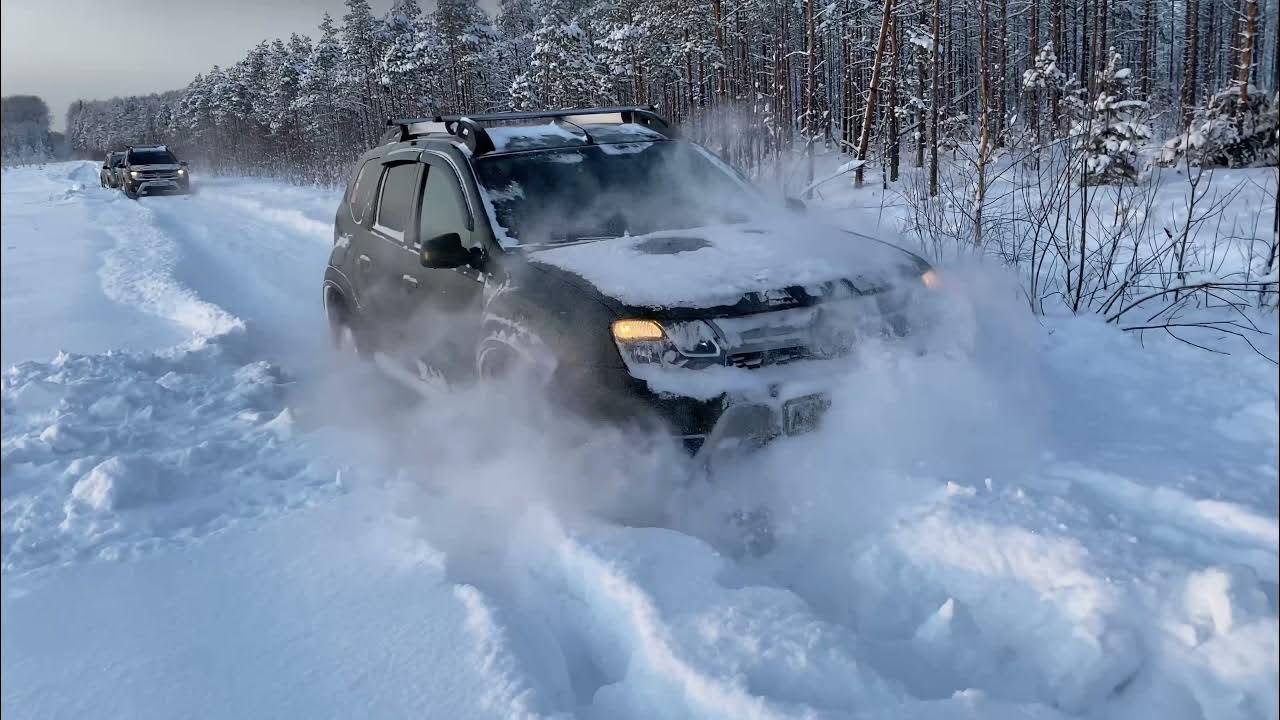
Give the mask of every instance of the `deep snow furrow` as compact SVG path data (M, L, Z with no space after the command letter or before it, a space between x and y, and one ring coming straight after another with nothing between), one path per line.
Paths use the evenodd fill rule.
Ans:
M227 205L234 212L244 213L266 224L299 236L303 236L325 245L331 244L333 239L333 227L332 212L328 213L330 217L318 218L298 208L272 206L263 201L260 193L238 187L234 181L223 181L204 189L200 198Z
M521 607L538 608L548 598L558 598L557 607L545 606L535 616L549 617L567 658L592 664L597 684L583 700L591 702L588 717L725 718L846 717L864 707L893 705L905 700L858 660L858 643L845 629L818 621L797 597L781 588L756 585L728 587L719 578L732 572L732 565L699 540L669 530L595 526L566 533L558 520L546 515L540 523L540 542L517 551L511 571L523 577L514 591Z
M25 362L5 372L0 397L3 401L4 535L3 567L6 572L25 571L78 559L123 557L205 536L243 519L301 505L334 489L335 466L305 451L305 440L294 436L293 415L284 397L289 377L247 342L245 321L185 283L181 269L199 247L193 240L207 216L186 197L127 200L119 192L82 187L87 164L76 164L68 175L69 193L61 200L83 204L89 220L115 240L103 254L97 276L108 299L171 322L188 331L190 340L175 347L153 348L150 352L64 353L49 362ZM179 213L185 222L172 226L172 214Z
M175 274L181 257L181 251L176 242L157 227L154 212L151 208L113 196L100 203L96 221L116 239L116 246L105 253L99 273L104 291L108 297L122 304L135 307L172 321L188 329L196 338L205 339L244 329L243 321L219 306L201 298L191 289L179 281Z

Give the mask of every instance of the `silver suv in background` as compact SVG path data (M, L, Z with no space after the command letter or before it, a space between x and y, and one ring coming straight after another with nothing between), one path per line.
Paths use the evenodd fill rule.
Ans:
M100 185L104 188L117 188L119 185L119 175L124 162L126 151L112 151L107 153L100 169Z

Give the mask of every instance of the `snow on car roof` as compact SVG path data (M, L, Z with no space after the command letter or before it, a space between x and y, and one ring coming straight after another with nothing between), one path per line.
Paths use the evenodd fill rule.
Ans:
M591 144L665 140L666 136L636 123L612 124L587 123L575 125L560 122L550 122L545 124L533 125L487 127L486 131L494 145L494 152L516 152L526 150L577 147Z

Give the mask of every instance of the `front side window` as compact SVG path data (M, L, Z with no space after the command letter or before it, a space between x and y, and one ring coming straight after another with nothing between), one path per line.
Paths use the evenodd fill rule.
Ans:
M427 173L419 220L419 243L446 233L459 233L465 248L472 245L470 233L467 227L467 217L458 180L455 174L445 167L424 165L423 168Z
M418 163L403 163L388 167L384 173L375 223L375 227L386 234L399 240L403 238L411 217L416 190L419 167Z

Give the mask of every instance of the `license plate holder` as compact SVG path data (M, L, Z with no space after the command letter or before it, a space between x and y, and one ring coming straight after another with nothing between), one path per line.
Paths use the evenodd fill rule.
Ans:
M782 409L783 432L789 436L807 433L817 429L822 417L832 404L828 395L824 393L814 393L789 400L784 403Z

